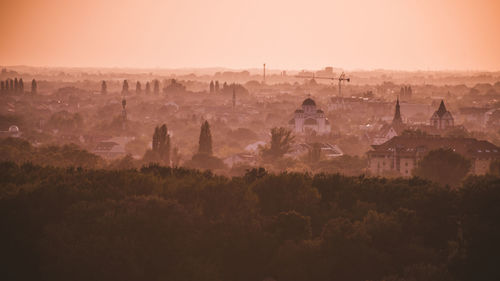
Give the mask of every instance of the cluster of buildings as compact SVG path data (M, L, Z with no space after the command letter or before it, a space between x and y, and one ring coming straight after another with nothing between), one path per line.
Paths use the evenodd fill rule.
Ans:
M412 172L419 162L429 151L439 149L449 149L462 155L470 160L472 165L471 173L478 175L488 173L491 162L500 158L500 148L487 141L482 141L471 138L453 137L443 137L442 132L456 127L454 121L453 115L446 108L444 101L441 101L439 107L432 115L429 120L429 125L412 126L403 122L400 110L399 99L397 99L394 117L391 124L386 126L379 136L380 137L374 139L374 143L371 150L367 153L369 162L368 171L373 175L385 175L390 174L408 177L412 176ZM405 129L421 130L416 134L404 134Z

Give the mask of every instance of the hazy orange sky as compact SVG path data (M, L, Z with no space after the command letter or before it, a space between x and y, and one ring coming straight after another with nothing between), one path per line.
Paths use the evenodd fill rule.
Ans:
M368 69L380 68L393 69L422 69L500 70L500 0L358 0L335 1L305 0L299 1L247 0L218 0L141 1L115 0L0 0L0 65L139 67L179 68L184 67L212 67L249 68L260 67L265 62L273 69L312 69L327 66Z

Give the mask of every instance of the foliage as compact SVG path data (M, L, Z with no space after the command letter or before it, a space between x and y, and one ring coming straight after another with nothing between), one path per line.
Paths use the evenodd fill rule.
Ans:
M155 165L145 166L138 170L125 167L114 170L63 168L0 162L0 270L3 280L261 280L269 276L277 280L345 280L352 281L375 280L498 280L500 276L498 253L500 183L500 178L492 176L468 177L459 189L450 189L419 178L393 179L342 176L338 174L270 173L261 168L249 170L243 177L228 178L201 171ZM10 146L37 151L27 143L16 142ZM132 158L126 157L116 163L126 164Z
M421 177L437 182L444 185L458 186L460 182L468 173L471 167L471 161L450 149L439 149L431 151L419 162L414 174Z
M293 136L291 131L283 127L275 127L271 129L271 140L270 147L264 148L262 152L264 158L273 159L280 158L289 151L294 140L294 136Z
M206 120L202 125L200 130L198 154L201 154L212 155L212 137L209 124Z

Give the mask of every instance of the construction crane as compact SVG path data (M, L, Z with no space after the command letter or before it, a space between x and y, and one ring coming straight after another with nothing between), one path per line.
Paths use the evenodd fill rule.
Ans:
M314 72L312 76L305 76L297 75L294 77L298 78L317 79L325 79L332 80L332 82L333 84L333 81L338 80L339 93L338 94L339 97L342 98L341 86L344 81L350 82L350 78L346 76L344 72L342 72L342 74L338 77L324 77L316 76L315 77Z

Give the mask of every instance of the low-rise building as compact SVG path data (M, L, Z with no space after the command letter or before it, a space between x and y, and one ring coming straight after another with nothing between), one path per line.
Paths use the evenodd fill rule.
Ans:
M413 175L413 171L417 164L429 151L439 149L451 149L456 152L471 160L471 174L480 175L488 172L491 161L500 159L500 148L487 141L482 141L471 138L446 138L438 136L428 136L397 136L382 144L378 145L372 145L372 150L367 153L369 161L368 171L373 175L396 174L401 176L408 177Z

